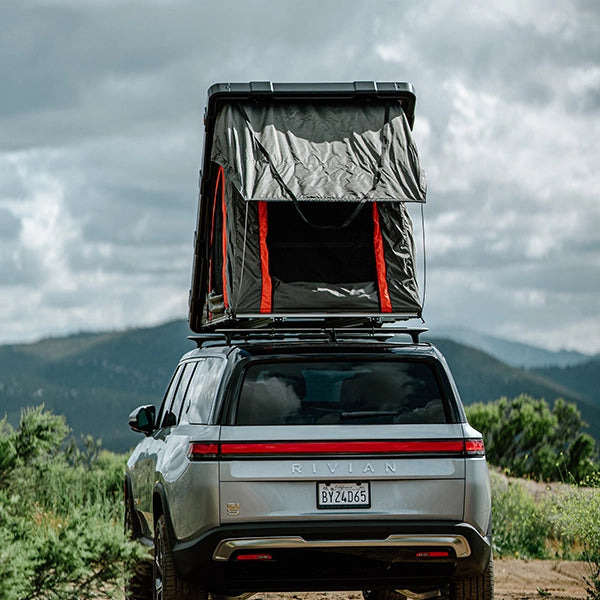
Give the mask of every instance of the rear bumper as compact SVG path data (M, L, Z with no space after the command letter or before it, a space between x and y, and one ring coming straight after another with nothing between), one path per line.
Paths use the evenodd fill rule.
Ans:
M454 579L478 576L485 570L491 556L491 539L481 536L470 524L444 521L391 521L371 522L352 521L313 523L309 525L294 523L251 523L234 526L224 526L208 531L197 539L173 545L173 556L178 573L183 577L201 580L207 589L230 595L258 591L355 590L391 587L402 588L413 586L436 588Z

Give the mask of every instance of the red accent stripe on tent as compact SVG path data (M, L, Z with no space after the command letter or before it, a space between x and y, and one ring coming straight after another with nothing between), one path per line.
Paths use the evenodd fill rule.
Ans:
M217 192L219 188L215 187L213 198L212 214L209 244L210 251L209 255L208 268L208 292L210 293L212 290L212 286L213 280L212 276L213 268L212 249L214 241L215 217L216 212L217 208ZM208 317L210 321L212 318L212 312L208 310Z
M378 207L376 202L372 202L373 228L374 248L377 280L380 302L380 309L382 313L392 312L392 305L389 293L386 274L386 266L380 224Z
M221 197L222 219L222 286L224 307L228 309L229 305L227 290L227 244L226 221L225 185L225 176L223 167L219 166L217 177L216 187L218 190L219 182L221 186Z
M261 292L260 313L268 313L272 312L272 283L269 268L269 253L267 245L268 222L267 221L267 205L265 201L258 201L259 223L259 232L260 254L262 288Z

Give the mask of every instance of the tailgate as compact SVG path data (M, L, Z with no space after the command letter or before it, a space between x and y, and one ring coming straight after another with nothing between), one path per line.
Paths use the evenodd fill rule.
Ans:
M269 521L341 520L350 518L419 520L434 519L463 520L465 467L463 434L461 424L438 424L417 427L413 425L327 426L312 428L298 426L244 427L222 427L220 450L220 509L222 523Z

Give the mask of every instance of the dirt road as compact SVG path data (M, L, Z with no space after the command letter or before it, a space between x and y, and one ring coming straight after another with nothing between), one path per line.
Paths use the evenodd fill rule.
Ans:
M587 597L583 577L588 572L586 563L558 561L528 561L512 559L495 559L495 600L540 600L544 599L559 600L583 600ZM340 592L316 593L260 594L253 596L251 600L362 600L362 595L357 592Z

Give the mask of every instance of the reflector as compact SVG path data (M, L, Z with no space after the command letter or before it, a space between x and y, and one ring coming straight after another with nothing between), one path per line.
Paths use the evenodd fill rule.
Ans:
M236 557L236 560L240 561L253 560L272 560L272 556L269 554L241 554Z

